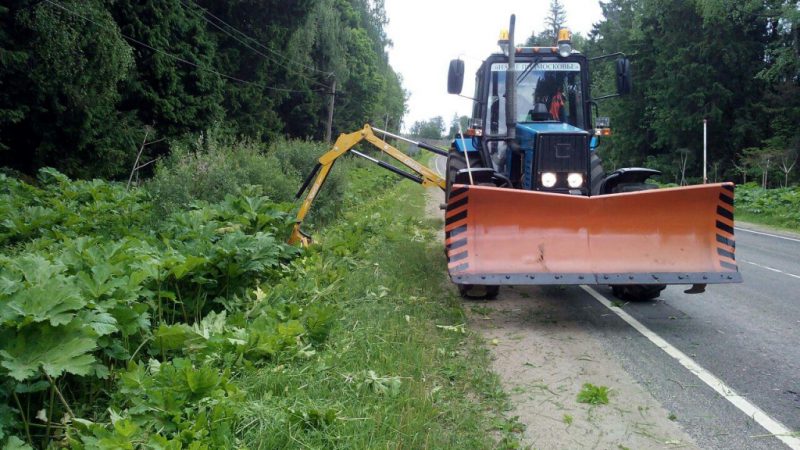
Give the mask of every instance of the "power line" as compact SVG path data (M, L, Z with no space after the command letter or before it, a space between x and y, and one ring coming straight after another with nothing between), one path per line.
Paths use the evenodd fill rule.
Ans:
M300 77L310 82L322 87L327 88L328 86L310 78L298 72L294 72L291 68L272 58L260 51L254 48L219 25L211 21L203 15L194 10L192 6L199 9L223 23L240 34L257 43L254 39L248 36L234 27L222 21L205 9L194 3L182 0L180 0L181 4L186 8L206 22L224 33L257 54L269 61L273 62Z
M263 89L291 93L304 93L305 91L281 88L269 86L235 77L195 63L157 48L153 47L148 44L125 34L117 30L121 36L134 43L182 63L227 79L241 83L256 86ZM97 22L87 17L52 0L42 0L51 5L71 14L91 23L99 27L109 29L108 26Z
M229 24L206 9L199 6L188 0L188 1L204 11L204 13L223 24L254 43L254 44L279 57L285 61L288 61L306 69L320 73L327 76L335 75L333 74L335 73L323 71L314 67L306 66L297 61L294 61L280 53L262 44L257 40L253 38Z

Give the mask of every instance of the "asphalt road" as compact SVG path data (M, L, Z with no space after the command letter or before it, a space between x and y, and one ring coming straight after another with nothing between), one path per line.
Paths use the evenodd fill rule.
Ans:
M745 282L738 285L711 285L704 295L685 295L679 287L668 287L659 301L624 305L624 309L651 330L688 355L774 419L794 431L800 430L800 238L759 235L741 228L736 231L737 260ZM685 377L686 370L678 366L665 355L653 354L640 346L619 346L612 342L615 336L608 335L616 354L628 362L626 368L642 382L649 382L652 394L673 412L702 447L713 448L782 448L782 444L775 439L758 437L767 433L695 377ZM665 377L662 370L672 372L677 379ZM652 364L639 356L643 354L653 357Z
M800 279L792 276L800 274L800 242L749 233L739 230L737 234L737 255L744 281L741 285L710 285L705 294L685 295L681 286L669 286L657 301L625 304L622 308L650 330L684 353L774 419L794 431L800 429ZM568 310L598 337L609 352L617 357L625 369L667 409L703 449L771 449L787 447L671 357L581 289L572 286L563 288L558 297L540 287L516 287L533 295L545 296L560 307ZM595 287L605 298L614 299L608 287Z
M737 233L737 257L744 280L743 284L709 286L706 293L698 295L684 295L682 286L669 286L656 301L624 304L621 308L674 347L681 351L774 419L794 431L800 430L800 260L800 242L749 233L739 229ZM556 290L552 287L525 286L501 289L500 298L510 289L551 302L547 305L566 311L595 336L611 355L670 412L702 449L766 449L789 448L670 356L579 287L569 286ZM594 287L598 292L609 299L614 299L608 287Z
M692 359L770 417L794 432L800 431L800 237L769 231L747 224L739 224L736 231L737 261L744 280L742 284L708 286L706 293L698 295L683 294L684 286L669 286L656 301L626 304L621 308L647 328ZM618 358L623 367L665 407L703 449L762 449L791 448L770 433L664 351L580 287L570 286L554 291L552 287L527 286L501 289L500 296L509 289L546 299L556 307L565 309L597 337L612 355ZM598 292L609 299L614 299L608 287L594 287ZM443 158L436 158L436 169L443 169Z

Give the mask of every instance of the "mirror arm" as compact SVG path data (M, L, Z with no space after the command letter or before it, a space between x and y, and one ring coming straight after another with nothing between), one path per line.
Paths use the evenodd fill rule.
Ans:
M588 58L588 61L591 62L604 59L620 56L624 58L628 58L627 57L624 52L618 52L610 54L598 56L596 57Z
M592 99L587 101L587 103L594 103L596 108L596 101L599 100L603 100L616 97L620 97L622 95L620 94L608 94L610 95L599 96L601 97L596 97Z
M472 100L473 102L477 102L478 100L472 97L467 96L460 94L456 94L457 96L468 99Z

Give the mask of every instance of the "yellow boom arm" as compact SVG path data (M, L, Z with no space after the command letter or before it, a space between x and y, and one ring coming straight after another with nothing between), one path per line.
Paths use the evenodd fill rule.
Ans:
M300 227L314 200L327 177L335 161L349 151L361 157L369 160L399 175L417 182L426 187L438 187L445 190L445 179L433 171L376 136L371 126L367 124L361 130L348 134L341 134L336 141L333 148L320 157L315 167L309 175L298 193L297 198L301 196L313 178L313 182L297 214L296 221L289 242L291 244L300 244L304 246L310 244L310 237L301 231ZM352 149L363 140L367 141L413 171L413 175L390 165ZM429 150L446 154L443 150L435 149L423 144L406 140ZM405 140L404 138L386 133L391 136Z

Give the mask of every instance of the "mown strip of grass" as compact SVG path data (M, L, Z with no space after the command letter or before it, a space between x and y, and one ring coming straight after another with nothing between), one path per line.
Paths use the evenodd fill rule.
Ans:
M240 384L247 387L249 402L241 424L245 443L252 448L479 448L516 447L514 434L492 430L517 429L501 416L507 400L494 375L489 371L487 353L464 327L466 317L458 299L444 277L444 258L436 233L442 221L424 218L424 189L407 182L399 183L376 197L369 197L390 179L371 170L358 170L346 197L350 203L341 222L325 231L304 261L305 283L313 279L328 304L335 305L336 323L323 348L304 359L279 362L246 374Z

